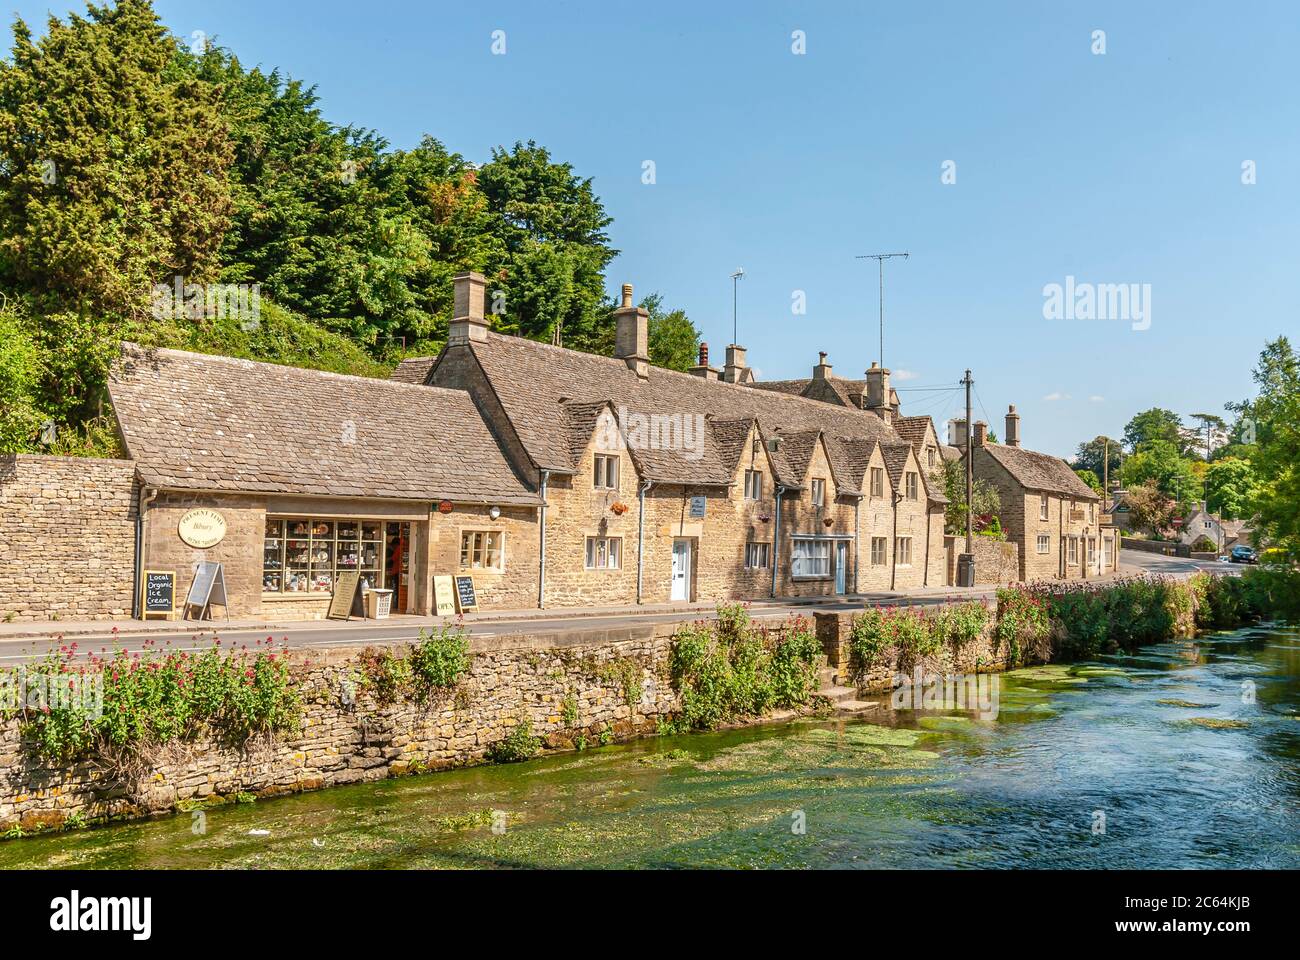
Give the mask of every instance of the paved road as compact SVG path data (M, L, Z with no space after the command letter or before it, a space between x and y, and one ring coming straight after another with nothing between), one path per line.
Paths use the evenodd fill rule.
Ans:
M79 652L95 652L116 646L139 651L147 644L184 650L200 650L212 647L214 635L221 638L223 645L249 645L270 635L287 646L307 648L415 640L430 620L398 617L381 623L324 623L316 621L269 630L265 627L232 629L180 629L125 636L116 641L110 631L59 639L57 628L40 638L0 639L0 664L23 662L75 641ZM707 615L707 610L694 613L638 611L603 615L558 615L540 620L534 616L466 622L467 630L474 638L487 638L559 631L615 630L658 623L675 622ZM958 591L917 597L901 597L881 594L824 601L783 604L755 603L750 610L753 617L781 619L796 614L810 615L817 610L827 611L861 609L863 603L938 605L955 598ZM1241 566L1191 560L1125 550L1120 562L1133 571L1186 577L1202 569L1221 574L1240 573ZM993 597L994 587L973 591L960 591L962 600Z

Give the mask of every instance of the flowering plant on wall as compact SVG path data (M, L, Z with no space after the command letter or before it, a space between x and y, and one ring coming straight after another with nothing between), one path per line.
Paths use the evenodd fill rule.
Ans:
M833 525L833 518L829 517L825 517L823 521L824 526L829 527Z
M628 510L628 506L620 501L614 503L610 506L610 510L615 514L620 516Z

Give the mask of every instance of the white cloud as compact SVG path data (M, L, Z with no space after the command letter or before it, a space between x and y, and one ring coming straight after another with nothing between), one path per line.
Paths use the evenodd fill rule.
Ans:
M892 372L893 379L900 381L905 381L917 379L919 375L913 371L904 369L900 369Z
M1070 395L1058 391L1045 395L1042 399L1048 402L1054 402L1066 399L1070 399Z
M1095 403L1100 403L1105 401L1104 396L1098 395L1093 395L1089 397L1089 401Z

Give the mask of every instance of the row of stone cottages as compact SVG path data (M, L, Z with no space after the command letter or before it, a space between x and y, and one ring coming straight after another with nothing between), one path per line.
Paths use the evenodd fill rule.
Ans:
M200 561L220 561L231 617L321 618L341 574L357 571L365 585L391 589L396 613L428 614L436 609L434 577L472 574L480 610L580 606L898 591L949 583L952 542L945 542L941 458L951 454L928 417L902 417L887 371L874 366L862 382L834 378L823 356L810 381L756 382L741 347L730 346L723 370L702 363L687 374L649 364L647 316L624 286L613 358L591 355L492 332L484 310L484 278L468 273L455 279L455 320L439 357L405 360L387 381L125 344L108 389L129 461L70 462L18 456L0 474L6 532L40 546L0 564L0 609L28 618L138 614L142 571L173 571L182 598ZM1010 577L1098 575L1114 563L1112 544L1097 552L1096 497L1059 459L1021 449L1008 421L1007 445L990 444L976 425L976 469L1002 490L1004 530L1017 551Z

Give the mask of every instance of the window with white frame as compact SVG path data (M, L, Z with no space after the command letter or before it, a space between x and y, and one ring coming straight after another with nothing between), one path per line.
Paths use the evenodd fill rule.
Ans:
M763 569L770 566L770 544L765 542L750 542L746 544L745 557L745 568L750 569Z
M792 544L791 574L795 577L816 578L829 578L831 570L831 545L829 540L795 539Z
M870 495L873 497L883 497L884 493L884 468L872 467L870 470Z
M466 530L461 533L461 569L504 572L504 533L500 531L482 531Z
M1067 563L1074 564L1078 562L1078 538L1072 536L1068 538L1067 547Z
M1036 543L1037 553L1041 555L1050 553L1050 535L1041 534L1037 536Z
M811 480L811 499L813 507L820 507L824 505L825 501L825 481L819 478Z
M585 565L587 569L621 569L622 545L622 538L602 537L587 537L586 542L586 558Z
M763 473L758 470L750 469L745 471L745 499L755 501L761 500L763 495Z
M887 563L887 538L883 537L872 537L871 542L871 565L882 566Z
M912 562L912 537L898 537L896 540L896 546L895 557L897 565L902 566L909 566Z
M1095 503L1089 501L1088 508L1088 517L1089 523L1095 522Z
M1047 494L1040 494L1040 520L1049 520L1049 498Z
M619 489L619 457L608 455L594 455L594 467L593 486L599 489Z
M919 478L917 473L908 471L905 476L905 488L907 500L918 500Z
M927 447L927 467L934 468L936 461L936 453L934 447Z

